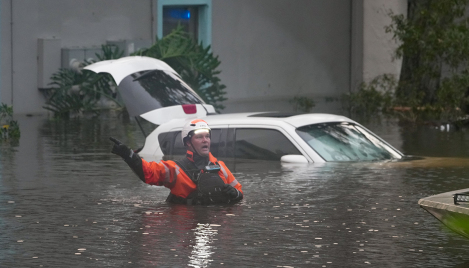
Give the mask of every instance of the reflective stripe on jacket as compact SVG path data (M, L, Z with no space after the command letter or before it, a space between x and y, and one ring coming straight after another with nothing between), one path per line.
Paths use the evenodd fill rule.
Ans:
M170 160L168 161L152 162L148 162L142 159L142 166L145 178L145 183L152 185L164 186L170 189L172 194L179 197L186 198L197 188L196 184L191 179L175 162ZM210 152L209 157L209 161L216 164L217 160L220 167L218 174L226 184L229 184L242 193L242 186L235 178L230 171L222 161L218 161Z

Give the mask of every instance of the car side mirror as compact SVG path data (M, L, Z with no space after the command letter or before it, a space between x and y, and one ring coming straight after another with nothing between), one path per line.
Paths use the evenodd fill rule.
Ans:
M309 161L302 155L285 155L280 158L281 162L290 163L308 163Z

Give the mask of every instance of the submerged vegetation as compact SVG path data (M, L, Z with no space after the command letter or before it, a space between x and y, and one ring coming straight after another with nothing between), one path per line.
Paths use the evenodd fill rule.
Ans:
M122 105L117 102L115 93L116 85L110 74L97 74L93 72L62 68L57 72L52 75L50 84L52 87L45 93L46 101L44 108L54 113L54 117L62 117L67 118L73 115L87 113L98 114L100 110L99 103L103 98L114 102L118 105ZM102 45L102 56L97 54L99 61L121 58L123 54L117 47L109 45ZM83 67L91 63L89 62L83 62Z
M362 116L370 116L378 114L376 113L386 114L390 113L394 104L394 96L397 80L391 75L386 74L377 77L368 83L362 83L357 91L346 94L343 97L344 108L351 114Z
M205 47L195 41L181 27L177 27L172 33L158 40L149 48L138 51L132 55L152 57L164 61L180 74L182 79L190 86L203 98L205 102L214 106L216 110L221 110L225 107L221 103L226 100L224 86L218 78L220 61L210 50L210 46ZM110 106L125 107L117 98L117 86L110 74L96 74L90 71L75 70L62 68L51 76L51 87L46 93L46 103L44 108L52 112L55 117L68 117L85 113L99 114L100 110ZM102 55L96 54L98 61L117 59L123 57L123 51L112 45L102 45ZM81 67L88 65L94 62L84 62Z
M2 103L0 106L0 122L1 126L0 131L1 140L18 140L20 137L20 131L18 123L16 120L13 120L13 107Z
M314 99L303 96L296 96L289 100L289 101L293 106L295 112L309 113L315 106L315 104Z

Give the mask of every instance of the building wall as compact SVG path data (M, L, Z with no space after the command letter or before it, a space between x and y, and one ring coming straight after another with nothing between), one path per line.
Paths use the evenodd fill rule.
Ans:
M386 8L400 8L406 0L314 0L238 0L234 1L212 0L212 47L214 54L219 56L222 83L226 85L227 97L225 112L264 110L292 111L293 107L289 100L295 96L312 97L316 103L315 112L337 112L340 105L338 101L326 103L326 98L336 98L354 88L354 84L382 72L398 71L400 65L390 61L389 38L384 40L379 23L386 24ZM38 68L38 39L56 40L59 48L96 48L110 40L155 40L155 20L157 0L119 0L117 5L115 0L0 0L0 69L0 102L13 105L16 114L46 113L43 94L38 90L38 75L42 68ZM49 68L60 67L57 57L50 57Z
M363 59L362 80L367 82L379 75L384 74L390 74L398 78L400 71L402 61L399 59L393 60L395 50L398 46L398 43L392 39L392 33L385 33L385 27L391 25L392 21L389 15L391 11L395 14L406 14L407 10L407 0L395 0L391 1L385 0L364 0L363 13Z
M218 1L214 0L213 5L212 46L214 51L221 59L221 80L227 87L226 112L262 110L291 110L292 106L288 101L294 96L304 96L313 98L318 106L314 110L328 111L330 105L325 103L325 97L337 97L349 91L350 77L350 1L336 0L319 1L301 0L292 1L278 0L256 0Z
M37 48L38 38L53 39L59 39L62 48L99 47L108 40L133 39L154 39L152 19L152 1L119 0L117 5L114 0L28 0L2 0L0 4L1 36L0 64L1 69L0 86L0 102L12 104L15 112L21 114L34 114L47 112L42 107L44 103L44 97L38 89L37 80L38 73L37 62L38 53ZM57 53L61 53L60 49Z

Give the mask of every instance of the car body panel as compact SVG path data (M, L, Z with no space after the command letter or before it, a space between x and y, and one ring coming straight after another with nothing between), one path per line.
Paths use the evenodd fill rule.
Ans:
M179 105L173 106L157 109L150 111L139 116L154 124L159 125L163 124L170 121L174 119L187 118L187 119L204 117L211 113L215 113L215 109L212 105L204 104L196 104L195 106L196 108L194 113L188 113L183 109L184 105Z
M112 75L117 85L119 85L124 78L134 73L142 71L153 70L161 70L173 75L174 76L179 78L179 74L166 63L160 60L154 58L142 56L130 56L112 60L107 60L94 63L84 67L83 69L92 71L98 73L108 73Z
M342 116L323 114L306 114L282 118L270 117L259 117L260 113L234 113L232 114L210 115L200 118L206 121L212 129L226 128L229 129L269 129L276 130L283 134L309 162L321 163L326 161L312 148L302 139L296 134L296 128L306 125L336 122L340 123L344 122L348 123L352 123L366 130L363 126L352 120ZM158 134L173 131L181 131L183 125L190 119L186 118L180 118L178 119L173 119L161 125L148 136L144 147L140 154L143 158L155 160L161 160L164 155L158 143ZM403 156L400 152L370 131L370 135L382 142L396 152L396 155ZM303 161L301 158L289 158L289 161L296 159Z

